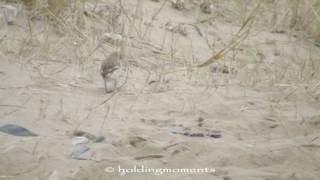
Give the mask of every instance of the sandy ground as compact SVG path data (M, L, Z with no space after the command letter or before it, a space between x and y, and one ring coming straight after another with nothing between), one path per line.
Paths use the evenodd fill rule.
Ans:
M61 29L41 19L32 20L32 32L27 27L25 11L18 14L16 23L20 25L7 25L1 21L0 32L0 124L18 124L40 135L36 137L17 137L0 132L0 179L42 180L87 179L195 179L234 180L238 179L255 180L315 180L320 178L320 89L320 48L294 34L284 33L275 33L265 29L253 27L250 35L234 50L212 65L202 68L172 71L190 64L203 62L229 42L240 25L225 17L216 14L206 15L195 9L181 11L174 9L167 3L150 25L151 17L160 9L162 2L154 2L145 0L139 5L134 1L126 3L126 8L141 6L133 26L129 26L133 35L127 38L126 57L117 75L121 88L113 93L105 94L102 80L99 74L99 67L103 58L115 49L108 43L99 44L100 35L108 30L103 26L94 26L102 22L85 17L79 33L70 25ZM105 141L98 143L90 142L86 145L91 149L82 155L80 159L72 159L71 154L76 147L71 144L73 130L80 130L105 137ZM213 51L209 48L204 38L200 36L193 26L185 25L187 36L168 31L166 25L169 21L173 24L182 23L188 24L212 16L217 17L210 23L199 24L198 27L213 46ZM135 167L142 169L200 169L208 168L215 171L204 173L164 173L160 175L150 172L129 172ZM222 137L191 137L176 132L203 133L220 133ZM128 170L126 175L120 175L119 166ZM83 38L78 34L84 35L87 39Z

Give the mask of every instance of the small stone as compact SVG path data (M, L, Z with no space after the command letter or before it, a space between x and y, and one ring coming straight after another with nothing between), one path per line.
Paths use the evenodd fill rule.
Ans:
M102 142L106 139L105 138L104 136L98 136L97 138L96 136L95 142L98 143Z
M183 36L187 36L188 34L186 25L182 23L177 24L171 23L173 22L169 22L165 24L165 28L169 31L174 32L172 33L177 33Z
M80 156L86 152L90 150L90 148L83 144L79 144L81 145L77 145L71 155L72 158L75 159L80 159Z
M73 137L72 140L72 145L75 145L73 146L80 144L84 144L88 143L89 139L88 141L88 138L81 136L75 136L77 137Z
M202 133L192 133L188 136L193 137L204 137L204 134Z
M184 0L171 0L171 4L173 8L180 10L181 10L185 8L185 4Z
M222 73L225 74L229 74L229 71L228 67L224 65L222 69Z
M213 5L211 1L209 0L205 0L201 3L200 8L202 12L207 14L211 14L213 10Z
M118 46L122 43L123 39L121 35L116 33L107 33L103 34L103 35L102 39L107 42L116 46Z
M21 126L13 124L7 124L0 127L0 132L1 132L12 135L17 136L38 136L38 135Z

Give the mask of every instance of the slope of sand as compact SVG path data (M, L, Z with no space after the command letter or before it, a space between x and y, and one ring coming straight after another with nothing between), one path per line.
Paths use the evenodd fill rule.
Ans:
M122 69L118 72L119 84L125 83L120 90L112 94L104 94L103 83L99 73L100 61L113 49L106 43L95 51L98 44L99 35L106 30L104 26L98 26L88 18L83 19L84 25L80 31L89 39L85 41L67 28L62 30L40 19L32 21L33 25L32 37L27 29L24 11L17 15L17 23L25 27L0 25L0 126L9 123L23 126L38 134L38 137L17 137L0 133L0 179L43 179L56 180L73 179L78 180L83 179L217 179L276 180L280 179L315 180L320 177L320 138L320 99L319 49L310 42L287 33L280 34L259 28L253 28L252 33L239 47L212 65L204 68L163 73L188 64L199 63L209 58L212 52L204 40L192 26L186 25L187 36L165 30L166 23L191 23L209 16L197 11L179 11L172 8L168 2L152 23L144 40L139 39L137 35L127 39L127 56ZM211 24L200 24L199 28L214 44L214 51L220 50L230 40L241 26L219 15ZM82 155L80 160L71 159L71 154L75 147L71 143L72 133L75 129L82 130L92 134L105 136L105 141L101 143L89 143L90 150ZM123 168L167 168L171 169L194 168L213 168L216 172L191 174L183 173L165 173L159 176L152 173L131 173L121 176L118 171L119 166ZM135 27L138 32L145 32L146 24L159 9L162 2L145 1L140 4L143 21L137 17ZM221 134L221 138L201 137L191 137L173 132L185 131L197 133L217 132ZM138 6L134 1L126 4L127 9ZM108 168L116 171L112 173L104 170Z

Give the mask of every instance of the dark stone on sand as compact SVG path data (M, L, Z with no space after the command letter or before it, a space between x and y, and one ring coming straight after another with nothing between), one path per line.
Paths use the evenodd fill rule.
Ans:
M17 136L38 136L38 135L21 126L12 124L7 124L0 127L0 132L1 132L12 135Z

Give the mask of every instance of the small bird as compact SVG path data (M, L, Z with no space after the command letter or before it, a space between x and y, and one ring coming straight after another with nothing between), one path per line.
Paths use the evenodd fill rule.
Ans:
M100 72L101 75L104 81L104 86L106 94L107 93L111 92L115 89L116 85L116 80L112 78L111 79L111 74L113 74L113 72L120 68L120 61L122 58L122 56L120 52L112 52L103 62L101 65ZM111 87L108 87L108 85L111 85ZM109 84L110 83L112 84Z

